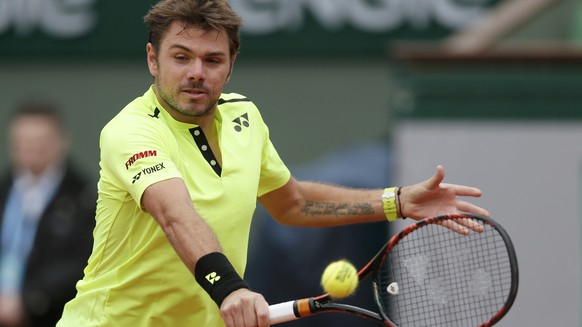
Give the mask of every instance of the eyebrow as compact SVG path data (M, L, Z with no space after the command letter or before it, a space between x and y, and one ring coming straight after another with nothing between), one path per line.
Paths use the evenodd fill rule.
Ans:
M170 46L169 49L174 49L176 48L181 49L189 53L193 53L193 51L189 48L185 46L178 44L174 44ZM219 51L214 51L204 54L207 56L225 56L226 58L227 54L225 52Z

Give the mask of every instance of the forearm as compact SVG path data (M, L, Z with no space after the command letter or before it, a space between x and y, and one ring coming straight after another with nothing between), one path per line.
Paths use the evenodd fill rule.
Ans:
M173 220L160 224L164 231L168 240L180 258L191 272L194 273L195 266L199 259L205 255L214 252L223 252L216 237L210 228L203 219L191 214L189 219L181 219Z
M208 225L200 217L190 217L193 219L183 220L179 220L171 224L162 225L168 239L181 259L191 271L199 285L205 290L220 308L225 299L232 293L242 288L248 289L248 286L238 274L227 258L222 252L217 239Z
M382 221L386 219L384 212L381 198L383 189L355 189L321 183L303 182L293 180L285 187L293 191L288 193L284 199L276 199L275 202L287 201L287 203L282 206L285 210L275 208L271 209L267 208L280 223L290 225L314 227L336 226L359 223ZM272 203L272 201L261 201L266 202Z
M163 230L168 240L182 261L192 273L198 283L220 307L223 301L233 292L239 289L248 287L224 254L214 233L205 220L196 213L188 193L182 181L178 179L171 179L153 185L147 188L142 199L143 206L156 220Z
M153 185L147 188L142 198L142 203L145 209L153 216L161 227L170 243L180 258L190 271L194 273L195 266L198 260L203 256L209 253L216 252L221 252L221 248L215 235L211 229L207 224L196 212L185 186L181 180L177 179L171 179Z

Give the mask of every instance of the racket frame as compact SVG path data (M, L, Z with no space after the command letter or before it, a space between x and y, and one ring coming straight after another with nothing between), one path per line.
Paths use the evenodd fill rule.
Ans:
M426 218L408 226L392 237L365 266L360 269L357 274L359 282L366 278L380 266L390 251L395 246L410 233L425 226L445 221L465 218L470 219L476 219L491 226L498 231L506 245L511 269L511 276L512 284L505 303L498 313L485 323L477 327L488 327L493 325L506 315L513 304L517 294L519 279L517 257L511 240L507 232L496 222L492 219L481 215L469 213L455 213L451 214ZM373 281L373 294L379 313L370 310L347 304L333 302L331 296L327 293L314 297L289 301L270 306L271 318L271 325L306 317L319 313L328 312L335 312L346 313L371 320L389 327L398 327L385 313L379 300L379 285Z

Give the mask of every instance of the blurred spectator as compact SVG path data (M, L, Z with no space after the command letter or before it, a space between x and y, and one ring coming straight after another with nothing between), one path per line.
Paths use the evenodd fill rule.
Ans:
M270 304L322 294L323 290L319 284L321 275L326 266L333 261L344 258L349 260L359 269L365 265L387 241L389 236L388 222L335 227L331 228L310 228L283 226L270 217L266 211L259 206L253 219L253 229L245 278L253 289L262 294ZM315 180L358 188L380 188L394 183L389 176L393 176L390 141L382 139L359 143L349 144L339 152L331 153L311 163L291 168L295 177L304 180ZM377 323L353 316L336 313L329 313L283 324L279 326L300 327L333 326L338 327L375 327ZM340 301L377 311L373 298L371 279L370 277L359 285L356 293L350 298Z
M54 326L60 317L65 303L75 296L75 284L82 276L92 245L92 232L94 224L96 193L93 183L74 169L68 159L69 142L61 118L51 103L40 102L28 102L21 105L9 120L8 133L11 167L0 179L0 327L19 327Z

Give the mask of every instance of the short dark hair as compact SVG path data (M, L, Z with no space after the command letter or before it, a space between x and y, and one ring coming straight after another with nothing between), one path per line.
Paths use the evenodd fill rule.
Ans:
M225 29L229 40L229 48L231 56L237 54L240 48L240 34L241 18L232 9L228 0L161 0L149 10L144 20L149 29L149 41L153 46L155 50L159 49L160 40L168 29L172 22L177 21L184 23L185 27L192 26L196 26L208 31Z
M30 116L36 116L45 118L49 119L54 122L59 130L64 131L65 127L64 120L56 104L50 100L46 99L27 99L20 103L16 109L13 113L10 121L13 122L20 118Z

